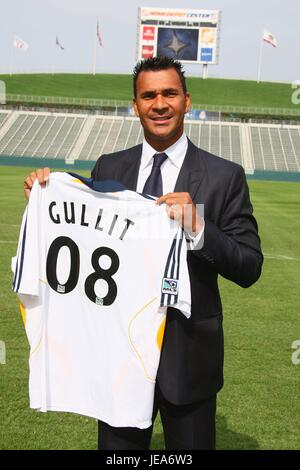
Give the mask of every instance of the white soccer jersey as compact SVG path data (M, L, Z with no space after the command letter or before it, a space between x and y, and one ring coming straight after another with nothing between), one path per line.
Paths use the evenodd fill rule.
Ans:
M157 206L153 199L128 190L114 192L109 182L96 182L68 173L52 173L45 187L35 183L22 221L17 256L13 259L14 287L26 311L26 331L30 345L30 372L29 385L30 407L42 411L69 411L99 419L113 426L146 428L151 425L155 381L164 331L166 305L177 306L188 318L190 314L190 289L186 258L186 243L182 236L182 230L176 222L169 219L163 206Z

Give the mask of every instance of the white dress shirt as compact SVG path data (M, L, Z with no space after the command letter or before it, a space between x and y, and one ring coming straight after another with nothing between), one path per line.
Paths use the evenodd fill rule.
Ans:
M188 148L188 142L186 134L184 132L181 137L171 146L164 151L168 158L161 166L161 170L163 185L163 194L173 192L178 176ZM142 192L146 181L149 176L150 175L153 163L153 155L158 153L144 138L143 143L141 161L137 184L137 192Z
M170 192L174 192L175 185L182 165L188 148L188 140L186 135L184 132L181 137L171 146L162 152L168 156L165 162L162 163L161 167L161 171L163 186L163 194L166 194ZM144 138L142 146L142 151L141 162L139 170L137 185L137 192L143 192L144 185L151 172L154 154L158 153ZM199 234L195 237L190 236L191 241L189 249L200 249L203 244L203 240L204 224L203 228Z

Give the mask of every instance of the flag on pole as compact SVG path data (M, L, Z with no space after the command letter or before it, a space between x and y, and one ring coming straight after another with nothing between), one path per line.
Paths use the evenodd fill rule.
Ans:
M264 28L263 37L263 41L264 41L270 44L274 47L277 47L277 41L275 37L272 33L265 29Z
M28 47L29 47L28 43L27 43L23 40L17 36L14 36L13 45L16 48L21 49L25 51L27 51Z
M61 43L59 41L58 36L56 36L56 45L62 50L66 49L61 45Z
M100 46L103 47L102 39L100 33L99 22L97 19L97 24L96 35L98 39L98 41Z

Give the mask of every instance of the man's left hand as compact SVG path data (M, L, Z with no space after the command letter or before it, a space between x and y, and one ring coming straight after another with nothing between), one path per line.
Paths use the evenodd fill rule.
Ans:
M197 211L196 207L192 200L190 194L186 192L174 192L172 193L168 193L158 198L156 202L159 206L164 203L166 204L167 212L170 218L177 220L182 227L189 235L196 236L201 232L204 223L203 218Z

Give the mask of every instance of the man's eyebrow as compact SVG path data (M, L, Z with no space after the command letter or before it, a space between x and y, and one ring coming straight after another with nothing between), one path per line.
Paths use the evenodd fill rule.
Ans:
M150 96L151 96L156 94L156 91L154 90L147 90L141 93L141 97Z
M157 91L155 90L147 90L143 92L142 92L140 96L143 97L151 96L155 96L157 93ZM159 93L166 94L171 92L174 93L178 93L178 90L175 88L167 88L159 91L161 92Z
M168 93L172 92L174 93L178 93L178 89L174 88L168 88L161 91L164 93Z

